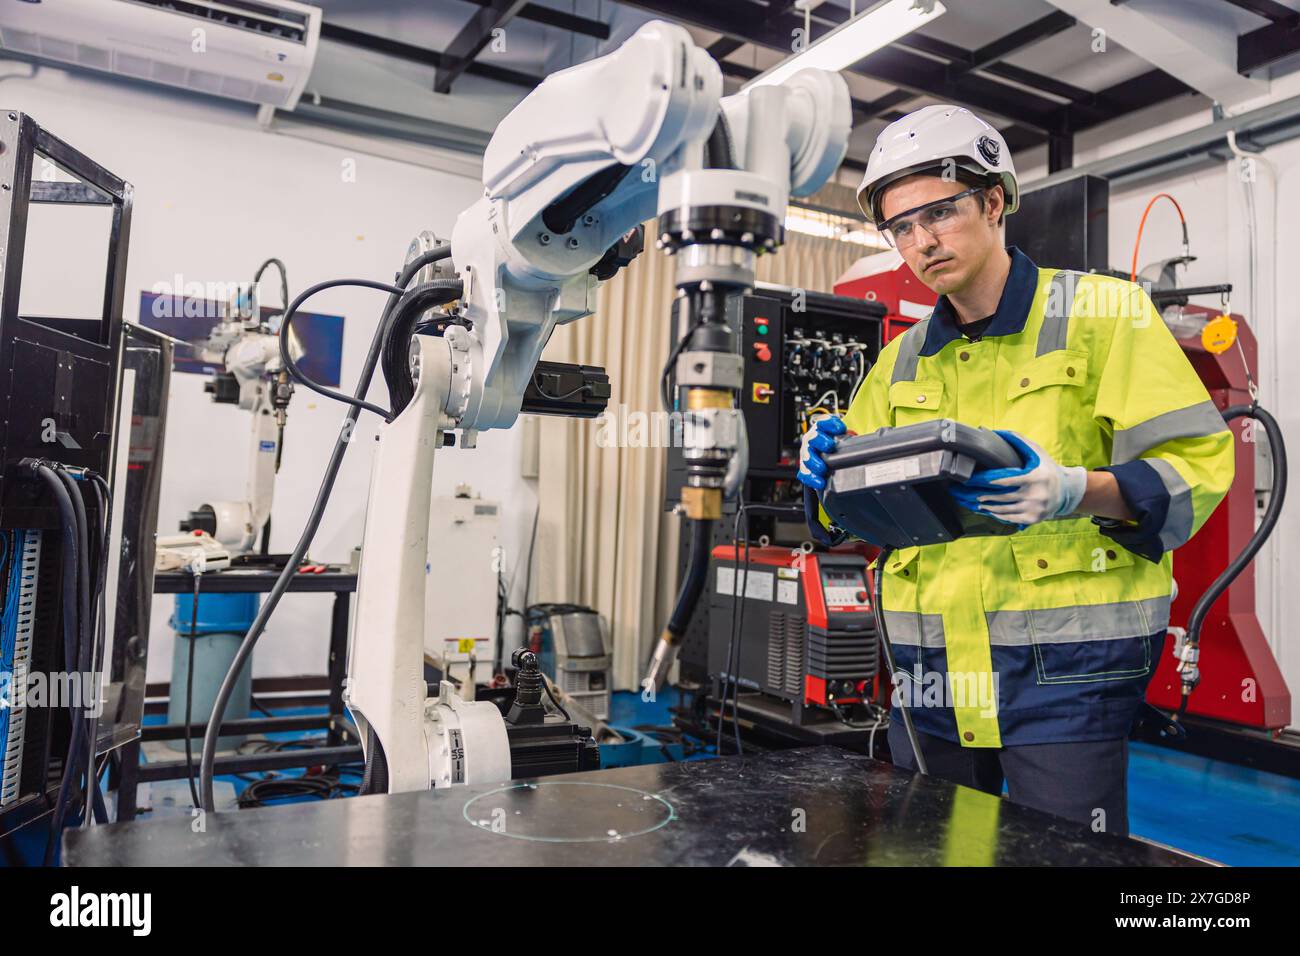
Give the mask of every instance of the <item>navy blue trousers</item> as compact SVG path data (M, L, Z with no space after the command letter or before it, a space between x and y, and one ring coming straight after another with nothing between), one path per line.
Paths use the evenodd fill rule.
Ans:
M999 796L1005 780L1010 801L1083 824L1093 830L1127 837L1128 833L1127 783L1128 739L1023 745L998 748L962 748L957 742L917 732L930 775ZM915 771L916 763L901 716L895 715L888 728L888 741L895 765Z

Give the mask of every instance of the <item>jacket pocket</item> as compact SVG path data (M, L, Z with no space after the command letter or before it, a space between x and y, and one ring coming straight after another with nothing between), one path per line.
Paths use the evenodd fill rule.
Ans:
M1108 682L1145 678L1151 670L1151 635L1160 630L1147 601L1107 601L1101 593L1112 588L1090 589L1090 576L1122 571L1135 563L1131 553L1092 533L1056 535L1029 535L1012 539L1011 546L1026 602L1032 606L1030 610L1005 610L992 613L989 618L991 640L997 643L1026 646L1032 651L1039 685Z
M1008 401L1014 401L1026 395L1030 395L1053 386L1079 387L1087 383L1088 363L1088 353L1072 350L1057 350L1037 357L1018 367L1012 376L1008 387L1007 396Z
M1013 371L1007 384L1005 417L1000 426L1020 433L1037 441L1056 459L1066 465L1078 464L1079 447L1087 447L1085 429L1092 427L1092 411L1087 402L1088 354L1080 351L1057 350L1027 361Z
M891 384L888 394L888 399L894 426L900 426L936 419L943 416L944 383L936 380L925 381L902 381Z
M1010 542L1016 566L1022 581L1033 582L1070 572L1101 573L1133 565L1134 557L1132 553L1096 533L1086 532L1078 534L1030 534L1014 536Z

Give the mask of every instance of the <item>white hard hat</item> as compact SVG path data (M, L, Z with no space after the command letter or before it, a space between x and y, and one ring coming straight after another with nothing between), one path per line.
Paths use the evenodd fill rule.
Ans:
M878 205L884 186L913 173L943 168L945 160L952 160L958 168L984 178L997 177L1005 194L1005 214L1012 214L1018 207L1018 184L1009 149L999 131L966 109L951 105L931 105L911 113L886 127L878 136L857 194L859 205L870 223L877 226L883 218Z

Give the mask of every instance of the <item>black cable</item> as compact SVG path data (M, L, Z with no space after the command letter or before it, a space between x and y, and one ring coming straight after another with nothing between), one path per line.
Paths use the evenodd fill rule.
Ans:
M320 384L309 378L301 369L293 358L289 346L292 321L303 302L318 292L341 286L355 286L386 291L400 299L405 289L385 283L362 279L342 279L323 282L310 287L296 297L286 312L278 334L282 367L299 383L323 396L357 408L372 411L386 420L390 418L388 410L368 402L359 396L349 396ZM386 331L387 319L390 309L386 307L376 332L376 342L381 344Z
M738 684L736 653L738 620L743 612L743 593L747 585L748 557L746 552L745 581L741 579L739 538L741 523L746 514L743 502L738 509L733 524L733 560L732 595L733 599L728 642L725 658L724 675L734 689ZM726 713L728 684L724 683L719 704L719 719L716 738L716 751L720 757L722 753L723 723ZM738 694L733 696L733 724L737 754L742 752L739 736L738 714L735 709L738 705ZM748 534L748 525L746 521L746 534Z
M710 518L691 520L692 529L691 552L686 572L679 588L678 595L666 627L674 636L680 638L689 625L702 591L707 581L708 569L712 548L713 522Z
M90 673L93 686L95 708L90 719L88 733L89 740L88 759L93 762L98 737L99 713L105 703L99 696L102 684L103 660L106 642L107 572L110 559L111 533L111 494L107 482L97 473L87 472L82 487L88 485L94 490L97 510L100 520L97 527L98 541L98 562L94 592L92 596L93 626ZM93 800L102 805L103 797L99 787L99 773L91 782ZM83 827L89 825L92 814L84 814ZM96 822L100 822L96 811Z
M535 511L531 532L527 564L525 571L525 585L523 597L523 606L526 612L529 608L529 597L531 584L532 568L540 511L540 496Z
M270 776L251 782L238 797L238 804L242 809L266 805L270 801L299 797L315 797L321 799L331 799L347 793L355 793L358 789L357 784L343 783L337 773L305 774L294 777Z
M78 675L78 683L89 675L93 651L93 622L91 616L91 553L88 517L81 491L76 480L62 468L56 468L55 473L66 489L72 501L78 536L77 618L78 622L78 644L75 662L68 666ZM75 700L72 705L76 731L74 738L79 744L86 744L90 757L84 765L76 747L71 747L73 770L72 787L80 790L79 796L85 797L83 813L89 810L89 786L93 765L94 741L85 741L88 734L85 709L80 700ZM83 776L85 785L82 789L78 779ZM60 831L64 825L61 818L57 821Z
M222 721L239 674L244 667L276 606L291 582L317 531L351 438L352 429L360 413L360 405L350 403L307 522L298 542L244 638L218 691L206 730L200 768L200 794L203 810L212 811L214 806L213 783L216 747ZM398 291L391 294L377 325L354 395L359 400L368 390L378 361L388 317L401 295L400 290L426 265L451 257L451 246L443 246L417 257L404 267L397 280ZM372 731L367 749L367 763L379 747Z
M552 691L549 679L542 675L542 683L548 697L556 708L563 716L565 720L571 722L571 718L568 712L559 702Z
M1254 558L1273 531L1279 518L1286 492L1289 473L1284 440L1279 424L1269 412L1253 404L1232 406L1221 412L1226 423L1241 417L1253 418L1263 426L1267 435L1272 462L1273 479L1269 502L1261 521L1244 548L1229 564L1197 601L1189 617L1185 639L1187 645L1194 648L1199 647L1200 634L1212 606ZM1181 719L1186 713L1192 688L1188 688L1182 695L1176 718Z
M743 639L744 601L740 598L738 607L738 594L743 599L750 563L749 551L750 543L750 515L755 512L766 512L776 514L788 514L789 507L742 502L739 505L733 528L733 540L734 560L737 565L742 564L739 550L740 522L744 521L744 538L743 581L733 580L732 624L727 653L727 668L732 677L732 709L734 738L738 754L743 752L739 728L738 711L739 683L738 676ZM725 687L720 714L725 712ZM721 723L719 729L719 751L720 753Z
M579 393L589 390L590 385L586 383L582 384L568 392L562 395L552 395L545 390L540 381L538 373L534 369L532 381L534 386L541 395L545 398L554 401L561 401L566 400Z
M431 308L454 301L463 295L463 284L458 279L438 279L423 283L404 293L391 311L381 347L380 368L388 390L391 409L386 419L391 420L403 411L414 397L416 385L412 372L410 357L410 342L421 316Z
M741 742L738 706L739 690L739 673L741 653L744 637L744 621L747 584L750 561L749 552L751 535L750 530L749 513L746 505L742 502L737 513L742 516L745 537L744 548L744 575L739 589L741 593L740 609L736 624L737 633L735 642L736 654L733 671L732 704L733 729L737 753L744 754Z
M284 424L277 424L277 444L275 461L274 466L274 472L278 475L281 466L284 446Z
M197 616L201 586L201 573L192 570L191 576L193 581L192 609L188 648L187 671L185 696L184 736L187 779L194 808L198 808L200 803L194 769L191 728L193 695L194 663L197 641Z
M504 641L504 627L508 609L508 597L504 580L504 573L503 562L499 562L497 569L497 595L495 633L492 666L494 676L499 673Z
M272 257L268 259L259 266L254 275L253 282L254 290L258 287L262 275L269 266L275 265L280 273L281 283L281 309L279 313L274 312L270 315L284 314L289 302L287 276L287 271L283 263L280 259ZM254 317L260 324L262 316L258 315Z
M74 667L77 656L77 636L78 632L77 609L77 574L79 563L78 549L79 545L74 508L65 486L51 468L44 464L35 464L32 469L53 495L60 515L62 537L61 558L62 622L65 668ZM62 819L66 809L79 740L76 732L80 722L73 717L69 747L61 778L44 858L46 865L52 865L58 843Z
M894 678L896 671L894 658L885 623L884 609L882 605L883 579L886 563L894 549L885 545L879 550L874 575L873 614L891 682L897 687ZM898 701L908 739L914 754L918 771L923 775L928 775L928 767L922 751L909 707L899 695Z
M880 726L883 720L883 715L878 715L874 721L867 723L853 721L844 711L841 705L832 698L829 702L829 707L833 714L840 723L851 729L869 730L876 729Z
M661 373L660 386L661 399L666 411L671 412L675 411L674 404L669 383L672 375L674 366L678 358L688 345L693 336L705 323L705 318L699 318L689 326L685 333L672 348Z

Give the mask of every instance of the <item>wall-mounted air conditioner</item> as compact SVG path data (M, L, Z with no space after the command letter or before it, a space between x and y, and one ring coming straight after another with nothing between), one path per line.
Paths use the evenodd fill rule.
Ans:
M0 0L0 47L18 53L283 109L293 109L304 90L319 43L321 9L289 0Z

